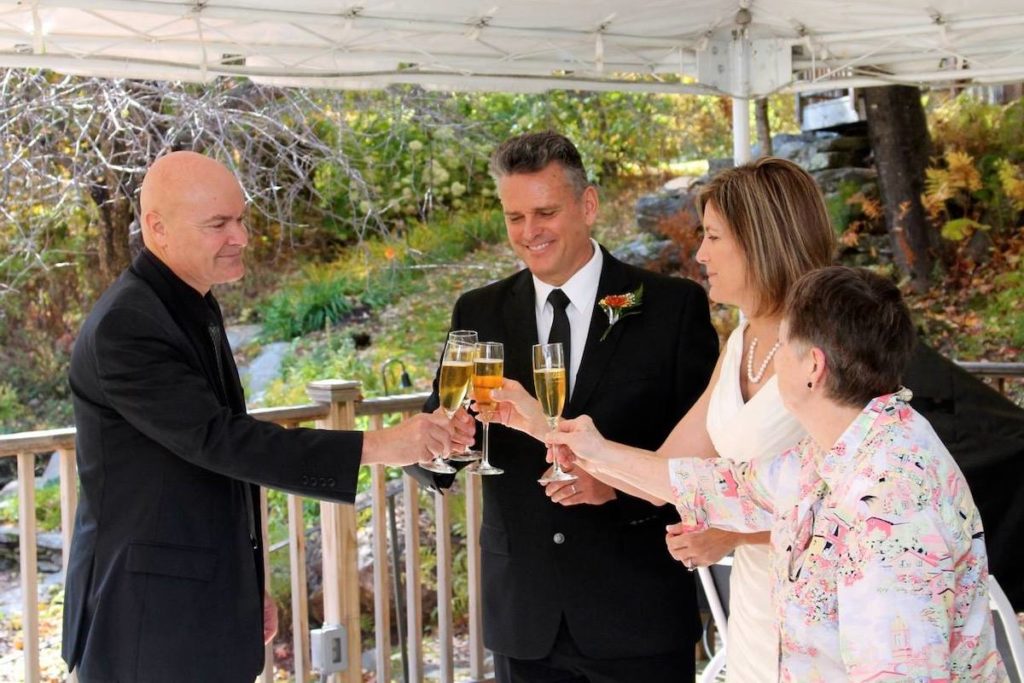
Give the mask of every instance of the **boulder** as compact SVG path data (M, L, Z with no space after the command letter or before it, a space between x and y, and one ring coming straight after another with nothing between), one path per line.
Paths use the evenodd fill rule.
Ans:
M667 237L662 231L662 223L685 211L692 210L696 216L696 209L688 189L672 189L642 196L637 201L635 208L635 214L638 227L643 232L658 238Z
M42 573L56 573L62 571L62 551L63 541L60 533L52 532L37 532L37 570ZM20 533L18 527L0 527L0 570L8 571L12 570L17 571L20 565Z
M854 185L858 186L858 191L877 196L877 172L871 168L848 167L850 168L832 168L811 172L826 196L838 193L845 186Z
M660 272L676 273L699 280L702 276L700 266L696 263L695 254L700 245L701 237L701 223L695 202L703 181L698 180L691 183L687 191L678 190L664 191L642 197L638 200L635 213L644 238L625 245L617 252L626 262Z

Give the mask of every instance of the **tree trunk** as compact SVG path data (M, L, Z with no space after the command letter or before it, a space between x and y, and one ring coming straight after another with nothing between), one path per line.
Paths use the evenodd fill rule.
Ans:
M760 145L761 156L771 156L773 152L770 127L768 115L768 98L760 98L755 101L755 116L758 140Z
M919 88L910 86L887 86L864 89L870 138L879 180L880 193L885 207L886 221L896 263L904 275L909 277L915 291L922 292L928 287L934 262L935 235L929 224L921 200L930 152L930 140Z
M99 274L103 287L113 282L130 263L129 242L130 227L134 212L129 196L125 194L116 173L108 169L101 180L90 185L90 195L98 210L99 240L98 244L99 266Z

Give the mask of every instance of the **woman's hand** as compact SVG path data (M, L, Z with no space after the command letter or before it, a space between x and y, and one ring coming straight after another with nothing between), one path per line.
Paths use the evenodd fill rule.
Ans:
M712 528L696 530L680 522L666 527L666 545L672 557L681 562L689 569L713 564L735 549L739 545L743 535L738 533Z
M264 644L267 645L272 642L278 630L278 616L276 603L274 602L269 593L265 592L263 604L263 620L264 624L263 631Z
M498 402L496 411L491 418L491 423L496 422L506 426L526 433L540 440L550 429L541 409L539 402L517 381L505 378L502 387L491 391L492 398Z
M576 457L591 463L599 464L608 458L607 442L597 429L592 420L589 416L583 415L578 418L560 421L557 431L551 432L545 435L544 440L549 446L562 445L565 449L552 449L556 456L564 466L563 454L566 448Z

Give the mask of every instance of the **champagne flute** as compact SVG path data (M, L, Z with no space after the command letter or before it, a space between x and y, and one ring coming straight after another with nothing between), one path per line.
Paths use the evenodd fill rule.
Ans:
M558 420L564 406L567 390L567 375L562 343L551 343L533 345L533 373L536 396L552 430L557 429ZM575 481L578 477L562 470L557 459L552 457L553 463L551 473L538 480L541 484L563 481Z
M482 475L494 475L503 474L503 470L494 466L489 463L489 425L498 404L492 398L491 393L493 389L500 388L503 382L503 344L499 342L484 342L476 344L477 354L474 362L473 385L473 395L483 426L483 453L482 460L469 466L471 472Z
M445 347L440 373L439 390L440 404L450 421L466 396L473 375L473 360L475 356L475 345L467 344L460 341L449 341ZM423 468L436 473L453 474L457 472L455 468L445 462L442 455L438 453L430 462L421 464Z
M450 462L473 462L478 461L481 457L481 452L467 445L463 452L454 452L450 454L447 459ZM478 342L478 336L476 331L470 330L456 330L448 333L448 342L455 340L474 345ZM468 410L471 400L468 391L466 397L463 401L462 407Z

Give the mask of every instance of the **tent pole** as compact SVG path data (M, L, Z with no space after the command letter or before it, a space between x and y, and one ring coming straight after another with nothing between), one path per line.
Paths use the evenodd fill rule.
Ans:
M738 166L751 161L751 144L750 115L749 110L750 100L746 98L733 97L732 102L733 132L733 154L734 164Z
M732 101L733 146L734 165L739 165L749 162L751 158L750 103L750 45L745 27L733 32L733 40L731 53L734 93Z

